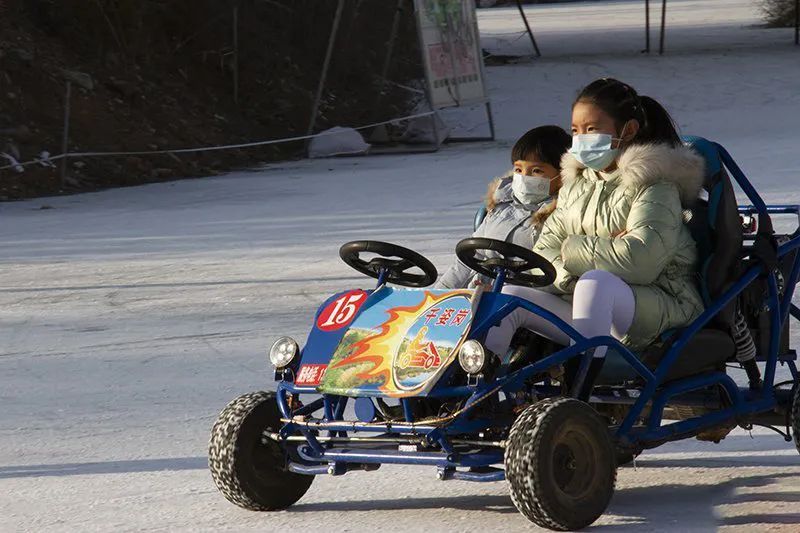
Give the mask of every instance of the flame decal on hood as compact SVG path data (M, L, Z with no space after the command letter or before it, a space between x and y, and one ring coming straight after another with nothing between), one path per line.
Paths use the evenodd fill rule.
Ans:
M406 332L420 317L420 312L440 301L452 297L454 293L434 294L424 290L424 296L420 303L412 306L391 308L387 310L388 317L381 325L378 333L367 337L353 343L348 356L334 364L331 368L339 368L352 365L364 368L367 362L366 369L359 371L356 375L360 381L378 384L380 389L389 393L394 392L392 385L392 369L393 359L398 350Z

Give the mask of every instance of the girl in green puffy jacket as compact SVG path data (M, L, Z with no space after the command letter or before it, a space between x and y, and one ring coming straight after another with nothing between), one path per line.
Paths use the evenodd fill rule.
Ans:
M520 296L552 311L586 337L611 335L634 349L649 345L666 330L688 324L704 309L695 281L696 246L683 219L683 211L697 198L704 179L704 160L682 143L669 114L654 99L640 95L627 84L608 78L593 82L582 90L572 107L572 146L562 161L562 184L555 211L547 220L533 249L554 264L558 276L553 284L540 290L507 285L502 292ZM488 333L485 345L496 353L505 353L517 328L526 327L558 342L569 343L568 337L544 319L524 309L516 309ZM595 349L594 357L604 357L605 347Z

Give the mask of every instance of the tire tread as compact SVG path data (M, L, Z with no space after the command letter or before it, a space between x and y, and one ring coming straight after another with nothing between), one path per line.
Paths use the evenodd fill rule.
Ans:
M558 397L545 399L527 408L516 420L509 434L504 458L506 477L509 483L512 501L520 512L539 526L558 531L567 531L583 526L557 516L545 500L539 497L545 489L542 484L542 477L538 471L538 463L535 459L535 451L541 446L541 442L548 426L554 422L553 412L577 401L571 398ZM612 489L616 482L616 465L614 465Z
M214 483L227 500L242 508L255 511L272 511L285 508L297 501L307 490L314 477L286 473L294 479L288 479L286 489L283 493L267 497L247 488L247 484L241 479L237 469L237 455L239 434L247 418L266 403L275 402L275 394L270 392L259 391L242 395L234 399L222 410L213 426L209 442L208 455L209 468Z

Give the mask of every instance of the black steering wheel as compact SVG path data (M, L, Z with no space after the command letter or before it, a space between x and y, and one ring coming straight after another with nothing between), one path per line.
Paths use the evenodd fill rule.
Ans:
M438 276L437 268L427 259L415 251L393 244L384 242L363 240L348 242L340 248L340 257L347 264L356 270L370 277L379 278L382 270L385 274L385 281L408 287L426 287L432 284ZM367 261L360 258L361 252L366 252L379 255ZM411 273L405 271L415 267L421 270L423 274Z
M506 273L506 282L515 285L534 287L542 287L552 284L556 278L556 271L553 265L546 259L533 251L508 242L485 238L468 238L459 242L456 247L456 253L459 260L474 271L491 278L495 278L498 274L498 269L504 269ZM488 257L480 252L490 251L494 252L494 257ZM543 274L531 274L529 270L539 270Z

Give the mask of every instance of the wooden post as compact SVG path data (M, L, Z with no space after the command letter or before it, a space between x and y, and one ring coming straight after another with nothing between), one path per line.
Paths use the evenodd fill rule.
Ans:
M71 108L71 81L67 80L66 85L64 107L64 121L62 141L62 155L60 171L60 180L61 186L63 189L66 183L68 158L67 156L69 149L69 131Z
M795 0L795 45L800 45L800 0Z
M662 0L661 24L660 33L659 55L663 55L664 50L665 28L665 24L666 10L667 0Z
M431 125L434 135L434 141L433 143L437 150L441 144L439 140L438 118L434 104L432 86L428 69L423 68L425 79L425 94L431 113L430 117ZM415 24L420 51L422 56L426 53L423 35L423 31L421 21L420 12L418 9L419 5L414 1L414 11L416 19Z
M233 67L234 101L238 107L239 101L239 50L238 27L238 16L239 8L238 4L233 6L233 44L234 48Z
M491 106L490 102L486 101L485 107L489 124L490 134L490 140L494 141L496 135L495 128Z
M375 105L375 113L378 113L382 102L383 94L389 70L399 28L400 15L402 11L402 6L405 0L398 0L393 20L388 44L381 73L380 85Z
M307 135L312 135L316 124L316 120L324 88L328 70L330 63L345 3L345 0L339 0L332 27L317 90L307 131ZM306 147L310 143L306 140Z
M648 55L651 51L650 46L650 0L645 0L645 40L646 44L645 51Z
M528 21L520 0L516 0L516 3L527 32L534 48L537 57L541 57L541 54L533 33Z

